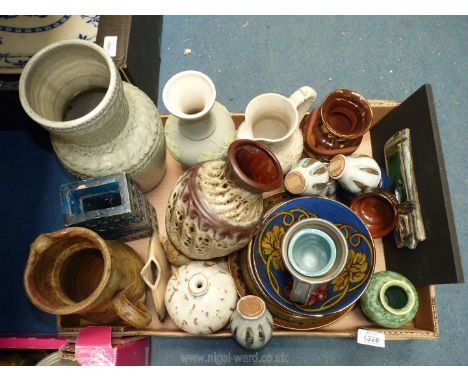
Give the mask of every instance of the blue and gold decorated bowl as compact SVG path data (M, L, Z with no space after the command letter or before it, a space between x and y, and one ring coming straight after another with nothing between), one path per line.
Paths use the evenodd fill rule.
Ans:
M262 289L263 295L280 309L296 315L315 317L323 316L337 313L346 309L355 303L361 296L369 284L375 265L375 252L374 243L369 232L363 222L354 212L344 205L333 200L319 197L300 197L278 204L267 212L256 236L250 241L246 259L249 269L249 274ZM334 279L318 287L311 296L307 304L302 304L294 302L289 299L293 282L292 276L287 270L283 262L281 254L281 240L290 227L301 220L314 217L330 221L338 228L345 237L348 247L348 259L343 271Z

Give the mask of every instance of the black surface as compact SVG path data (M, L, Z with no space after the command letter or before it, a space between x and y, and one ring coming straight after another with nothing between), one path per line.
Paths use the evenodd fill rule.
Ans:
M400 273L407 277L416 285L456 283L464 281L459 250L444 163L431 86L427 84L420 88L399 106L393 110L374 126L371 133L373 156L381 166L385 167L384 152L384 144L394 133L402 129L407 128L411 130L411 140L415 174L426 235L426 240L419 243L416 249L396 248L395 240L392 234L383 239L385 254L386 268Z
M126 72L131 82L143 91L157 104L160 66L160 40L162 29L162 16L132 16L130 35L127 56L127 67Z
M28 118L20 106L18 92L0 91L0 110L2 117L0 124L0 208L0 336L10 335L47 334L57 333L55 316L43 312L34 307L26 297L23 287L23 272L29 253L29 245L40 233L53 231L64 227L60 204L60 185L74 179L61 166L52 150L48 132Z

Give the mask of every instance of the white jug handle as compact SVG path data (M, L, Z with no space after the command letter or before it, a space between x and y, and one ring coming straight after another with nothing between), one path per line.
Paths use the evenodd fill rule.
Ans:
M313 104L317 96L316 91L312 88L308 86L303 86L293 93L288 99L293 103L296 108L298 112L298 122L300 123L311 105Z

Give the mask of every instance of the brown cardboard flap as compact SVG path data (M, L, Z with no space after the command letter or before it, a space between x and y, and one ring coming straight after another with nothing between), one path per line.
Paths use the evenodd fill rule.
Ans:
M427 84L419 89L407 99L383 118L373 127L371 136L373 156L381 166L385 168L384 153L384 144L394 133L405 128L410 129L414 168L424 225L426 232L426 240L419 243L416 249L397 248L392 234L383 239L384 245L387 269L403 274L407 277L417 286L433 284L459 283L464 281L463 272L449 192L447 179L431 87Z
M128 50L132 20L132 16L101 16L97 34L96 43L103 47L105 36L118 36L116 55L113 59L118 68L126 66Z
M152 15L141 15L139 16L101 16L96 43L102 47L104 43L105 36L117 36L117 50L116 55L113 59L119 70L124 80L133 84L148 95L156 105L158 97L158 91L160 60L160 39L162 31L162 16Z

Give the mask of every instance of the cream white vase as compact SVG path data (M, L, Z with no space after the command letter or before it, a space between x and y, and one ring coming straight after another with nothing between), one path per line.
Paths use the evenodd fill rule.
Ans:
M315 100L317 95L316 91L312 88L308 86L303 86L293 93L289 98L279 94L273 93L267 93L259 95L250 101L245 111L245 121L242 123L237 132L237 139L248 139L257 141L268 146L275 155L280 163L284 174L290 171L291 167L298 162L302 155L303 149L303 137L299 126L306 113Z
M329 174L331 178L337 180L345 190L353 194L360 194L370 189L378 187L381 180L381 169L375 160L367 155L353 154L349 156L345 156L340 154L332 158L328 167Z
M226 268L213 262L195 261L175 269L166 287L165 300L166 307L170 317L179 328L191 334L208 334L225 327L236 307L237 294L234 281Z
M171 114L166 121L165 130L167 147L172 156L186 168L207 160L225 159L229 145L235 138L236 132L235 125L228 110L223 105L216 101L216 89L211 79L203 73L191 70L181 72L170 78L163 89L163 102Z
M165 171L165 140L161 118L154 104L147 95L134 86L122 81L110 56L99 46L85 41L77 40L67 40L48 45L32 57L24 68L19 85L19 93L22 107L31 118L51 133L51 138L54 150L65 168L79 178L103 176L125 171L137 182L144 193L153 188L161 181Z

